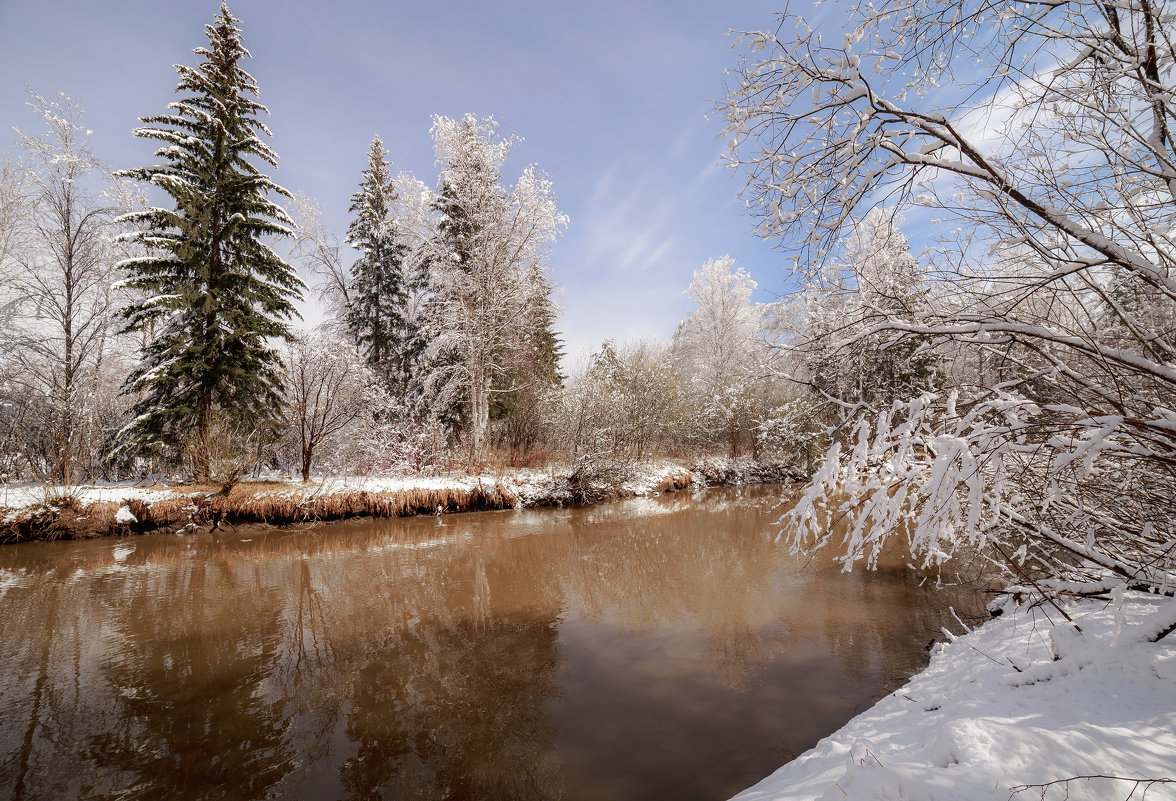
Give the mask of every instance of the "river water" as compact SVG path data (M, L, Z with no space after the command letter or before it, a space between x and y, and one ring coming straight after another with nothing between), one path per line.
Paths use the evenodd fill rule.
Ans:
M726 799L829 734L926 663L925 645L949 619L950 597L918 587L919 578L898 563L873 573L844 574L820 561L800 566L775 540L779 486L675 494L587 508L478 513L429 518L357 521L297 529L254 529L193 537L159 536L0 547L0 799L675 799Z

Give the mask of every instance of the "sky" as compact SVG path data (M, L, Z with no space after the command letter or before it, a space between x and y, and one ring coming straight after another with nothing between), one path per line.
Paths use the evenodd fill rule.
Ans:
M746 0L733 4L710 2L447 2L419 3L287 0L233 0L229 9L243 21L244 41L254 58L245 67L257 78L281 166L272 176L289 190L305 192L319 203L325 224L341 238L348 223L347 209L374 133L381 135L396 170L407 170L434 187L437 173L429 132L432 114L495 116L504 132L521 136L503 175L508 181L534 162L549 174L570 226L552 250L550 261L568 357L576 361L606 338L669 337L691 306L683 291L704 261L729 254L761 284L756 300L770 301L783 291L785 256L759 237L739 195L745 177L720 165L722 120L713 108L724 95L724 70L737 64L728 30L773 28L774 3ZM160 113L174 97L176 63L195 64L192 48L206 44L203 28L218 10L218 0L37 0L0 0L0 150L15 150L14 126L37 132L26 91L67 94L84 105L93 150L114 169L154 164L152 142L130 135L140 115ZM319 314L308 306L303 314L312 323Z

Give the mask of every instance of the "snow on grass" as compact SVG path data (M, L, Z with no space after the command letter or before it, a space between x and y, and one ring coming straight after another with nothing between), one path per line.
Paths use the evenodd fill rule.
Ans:
M170 489L148 488L125 484L100 484L69 487L50 486L34 483L0 484L0 509L15 510L41 506L49 499L71 496L76 498L83 505L111 502L123 504L133 500L140 500L148 504L183 494Z
M311 498L356 492L387 493L407 492L417 490L474 489L479 483L493 485L493 479L463 476L415 476L393 477L363 476L323 476L304 484L298 479L286 479L283 486L271 489L262 489L252 493L257 497L298 497ZM249 486L244 481L242 486Z
M1140 642L1141 621L1164 605L1169 613L1174 600L1127 592L1118 619L1113 603L1091 600L1077 601L1068 609L1083 633L1075 633L1052 608L1016 609L951 642L936 647L928 668L805 754L734 798L740 801L881 801L887 799L910 801L1123 801L1171 801L1176 798L1176 783L1153 783L1149 780L1176 780L1176 633L1156 643Z
M236 488L254 498L286 498L301 503L359 492L384 495L422 491L468 491L500 487L516 498L520 507L557 503L573 503L577 499L569 487L570 467L552 467L544 469L512 469L498 474L382 477L378 476L322 476L304 484L298 478L269 476L263 481L242 481ZM27 483L0 485L1 520L9 520L41 506L55 506L61 498L72 497L82 506L94 503L118 503L117 523L135 522L127 504L136 499L151 504L171 498L214 494L218 489L141 487L125 484L116 484L58 487ZM627 478L616 488L602 481L599 487L605 497L618 488L623 496L642 496L656 494L672 484L676 476L680 480L690 472L681 464L669 461L641 463L629 466Z

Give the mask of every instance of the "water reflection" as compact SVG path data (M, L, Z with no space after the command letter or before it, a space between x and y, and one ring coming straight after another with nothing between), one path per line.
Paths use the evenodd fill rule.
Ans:
M234 571L226 562L191 561L172 570L136 572L103 600L112 610L104 626L108 647L99 662L100 682L112 692L108 714L114 724L86 736L80 752L96 774L120 777L115 789L100 789L90 797L111 799L206 798L264 799L293 767L297 758L286 737L288 725L280 702L261 691L272 672L281 646L279 635L282 599L255 564Z
M945 598L927 595L905 569L842 575L830 564L799 569L774 541L776 488L757 488L671 496L576 510L542 510L342 524L301 530L244 530L226 535L10 546L0 552L0 796L13 798L648 799L726 798L827 734L920 664L923 644L945 621Z

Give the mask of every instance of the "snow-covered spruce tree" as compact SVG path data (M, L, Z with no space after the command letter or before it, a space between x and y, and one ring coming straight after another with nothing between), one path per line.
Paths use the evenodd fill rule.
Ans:
M847 449L835 442L810 488L788 517L788 536L798 550L831 542L830 515L847 520L845 563L873 559L891 535L907 531L913 552L926 564L940 564L958 551L981 551L1018 578L1047 574L1096 579L1172 594L1176 584L1176 356L1170 334L1176 298L1176 51L1171 36L1172 0L1142 0L1113 4L1083 0L1054 5L1012 0L903 1L859 4L848 26L827 38L798 18L782 17L772 31L744 35L751 48L724 105L734 162L750 170L749 199L761 216L761 232L793 246L801 270L818 271L848 222L884 200L895 211L912 202L959 226L938 246L935 301L912 318L886 312L845 344L879 333L925 335L946 347L1004 361L1001 380L959 380L945 391L860 415ZM1165 612L1176 628L1176 601Z
M137 394L133 422L124 430L125 441L144 452L168 455L187 454L194 478L210 478L214 450L232 449L231 439L267 426L279 415L281 406L281 357L272 340L290 338L287 320L296 314L293 304L304 286L292 268L263 241L266 237L290 235L291 221L284 210L268 198L270 192L290 196L254 165L253 158L276 167L277 156L260 137L270 133L259 116L269 112L257 101L258 85L239 63L250 55L242 44L240 24L224 3L206 30L210 45L192 51L201 59L197 67L178 65L180 99L169 105L170 113L147 117L133 134L165 143L156 154L164 163L120 173L150 183L170 196L173 204L126 215L124 221L141 227L125 237L144 246L148 254L125 261L126 286L146 296L126 309L127 330L148 332L142 363L128 378L124 390Z
M823 422L836 430L865 411L877 411L897 401L907 401L939 386L938 355L933 351L931 337L888 328L887 320L915 321L928 308L929 284L895 220L878 209L872 209L845 238L837 255L809 276L794 303L779 307L785 318L782 323L791 335L787 347L799 353L806 370L803 379L822 414Z
M419 420L429 416L424 397L426 353L435 332L430 316L433 303L431 280L433 266L438 256L438 241L435 203L436 195L422 182L409 173L400 172L393 180L396 202L392 223L398 242L404 248L400 263L401 278L404 288L400 338L395 356L396 390L393 397L403 408L409 418Z
M482 457L491 416L491 398L540 380L540 374L522 368L542 349L542 330L551 327L550 285L544 278L548 248L568 219L556 209L551 182L532 165L526 168L511 190L501 185L501 167L516 139L497 137L497 122L468 115L460 121L440 116L434 118L433 134L438 161L442 166L440 179L438 255L432 270L432 323L436 336L430 347L432 354L431 390L434 397L462 404L469 463Z
M526 458L549 434L549 424L558 400L558 393L565 379L558 366L563 354L563 344L555 327L558 310L551 296L551 289L546 277L541 274L533 277L539 286L536 304L529 314L529 326L509 367L495 378L490 413L492 438L495 446L507 448L513 459L516 455Z
M377 134L371 142L368 154L368 165L363 171L358 191L352 196L349 211L355 215L348 228L346 242L361 253L351 267L352 275L346 319L347 326L367 362L378 375L382 376L394 394L403 395L409 377L401 375L401 352L405 343L405 313L407 290L402 264L407 247L398 241L392 219L396 195L386 151Z

